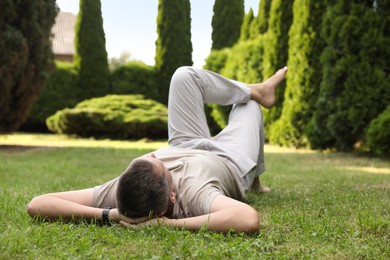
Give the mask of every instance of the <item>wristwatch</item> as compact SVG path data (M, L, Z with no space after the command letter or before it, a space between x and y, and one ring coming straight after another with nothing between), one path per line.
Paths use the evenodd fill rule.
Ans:
M109 219L109 212L111 209L111 207L106 207L108 208L104 208L102 214L102 222L101 220L102 225L111 226L111 223Z

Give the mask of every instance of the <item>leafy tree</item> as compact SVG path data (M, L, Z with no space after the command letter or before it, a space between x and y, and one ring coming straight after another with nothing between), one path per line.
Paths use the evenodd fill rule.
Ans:
M110 72L111 72L117 69L127 63L133 61L132 56L130 52L122 52L119 57L112 57L109 61L109 68Z
M310 124L309 133L310 142L314 148L324 148L335 147L341 150L351 150L355 143L363 141L365 133L370 122L382 112L390 102L390 79L388 69L390 64L389 37L389 6L388 1L357 1L337 1L327 13L324 23L323 34L328 45L322 56L324 77L321 83L321 90L316 107L316 112Z
M267 33L265 35L265 43L263 63L263 78L265 79L271 76L279 69L283 67L287 64L288 54L288 34L292 21L292 1L273 0L270 9ZM277 94L277 105L271 109L264 111L265 123L266 129L275 121L280 117L284 98L284 92L286 85L284 81L277 89L276 96Z
M50 39L51 33L51 28L54 23L56 15L58 11L54 0L40 0L30 1L12 0L5 0L0 2L0 51L1 49L0 59L0 133L4 133L14 131L21 125L28 115L32 105L38 96L48 77L50 69L53 64L53 58Z
M289 56L287 64L289 68L287 79L282 112L280 117L275 123L271 125L269 136L270 142L285 145L303 146L307 144L305 133L305 127L311 118L317 97L322 76L321 64L319 58L325 43L320 36L320 31L322 20L322 15L326 9L323 1L307 0L295 0L293 4L293 21L289 33L289 48L288 52Z
M156 48L155 65L158 75L159 89L159 101L167 105L170 79L175 70L180 66L191 65L193 64L192 59L191 24L190 9L190 0L159 0L158 5L157 28L158 38L156 41Z
M244 9L244 0L215 0L213 8L214 14L212 18L212 50L218 50L232 46L237 42L240 37L240 32L244 17L245 14Z
M109 73L106 48L105 45L105 36L103 26L103 22L101 10L101 0L80 0L80 5L76 23L75 44L76 49L75 62L76 66L79 70L79 88L83 99L87 98L106 95L109 90Z

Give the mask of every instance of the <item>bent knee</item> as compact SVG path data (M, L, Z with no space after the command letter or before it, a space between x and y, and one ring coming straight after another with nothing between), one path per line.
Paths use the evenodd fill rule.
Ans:
M193 68L189 66L184 66L177 68L173 75L172 75L170 87L180 86L184 84L182 83L188 82L194 79L193 75L195 75L195 73L194 68Z
M263 114L261 108L257 102L253 100L250 100L246 105L248 106L251 111L251 115L254 114L256 114L254 118L258 118L262 120Z
M176 74L176 76L181 75L185 75L191 72L192 70L193 72L193 67L189 66L180 66L182 67L178 67L175 71L173 75L175 76Z

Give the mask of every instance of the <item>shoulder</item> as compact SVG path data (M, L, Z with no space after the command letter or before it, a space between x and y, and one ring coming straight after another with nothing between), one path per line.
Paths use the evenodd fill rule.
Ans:
M116 193L119 177L116 178L98 186L95 186L93 190L93 206L101 208L106 207L116 207Z

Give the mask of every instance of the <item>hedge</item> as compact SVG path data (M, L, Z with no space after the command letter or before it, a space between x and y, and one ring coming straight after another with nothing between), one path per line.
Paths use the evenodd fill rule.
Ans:
M147 98L153 99L157 99L158 92L157 85L157 75L156 71L153 67L146 64L140 61L131 61L113 70L111 76L112 82L110 92L110 94L141 94Z
M106 95L108 96L86 100L78 104L72 109L64 109L59 111L47 119L46 123L49 130L55 133L75 135L81 137L111 138L114 139L136 139L143 138L158 139L167 137L167 110L166 106L153 100L144 99L143 95Z
M367 142L370 148L370 150L376 154L390 154L390 130L389 132L390 126L390 104L383 113L381 113L378 117L371 121L367 133Z
M49 78L46 85L37 101L34 104L28 118L21 128L22 131L43 132L48 132L45 122L47 117L48 117L57 111L61 109L73 107L82 100L79 94L77 85L78 77L78 73L73 64L70 63L56 62L56 68Z

